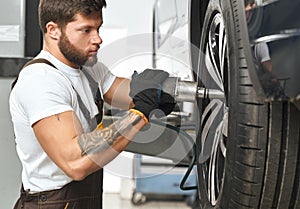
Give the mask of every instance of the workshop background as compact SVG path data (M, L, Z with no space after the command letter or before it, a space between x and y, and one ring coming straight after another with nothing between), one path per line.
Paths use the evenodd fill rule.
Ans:
M152 54L151 56L152 44L151 39L152 25L153 7L155 0L131 0L125 1L113 0L109 0L107 8L103 10L104 18L104 24L100 31L100 35L103 40L100 51L99 57L101 61L108 64L113 73L119 76L129 77L134 70L141 71L152 66ZM35 55L41 43L41 38L33 24L36 24L37 18L36 10L37 3L23 0L2 1L0 3L0 59L9 61L9 58L20 58L21 62L13 65L21 64L25 57L29 58ZM14 135L9 112L8 101L12 77L7 77L10 73L7 68L8 64L0 64L0 93L1 97L0 102L0 159L1 164L0 181L0 209L12 208L19 194L21 179L21 166L15 148ZM104 204L104 208L156 208L188 208L186 202L174 200L170 199L166 201L156 201L148 203L143 206L133 206L130 201L135 187L135 182L133 177L134 163L134 154L125 152L105 167L104 184L104 191L105 195ZM123 47L135 48L144 53L133 56L124 57L118 60L111 59L115 55L108 52L115 50L114 53L118 53L118 48L114 44L119 42Z

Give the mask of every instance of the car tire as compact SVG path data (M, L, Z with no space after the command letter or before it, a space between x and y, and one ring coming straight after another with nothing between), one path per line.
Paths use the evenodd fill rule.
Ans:
M287 101L270 102L262 101L256 96L254 87L249 76L249 71L244 52L243 37L240 33L240 24L245 24L238 18L236 6L244 2L237 0L210 0L206 12L202 27L199 61L197 73L197 80L200 86L210 89L221 90L224 94L224 98L209 98L209 93L206 99L198 99L198 108L200 115L197 121L197 163L199 202L201 209L213 208L232 209L254 208L267 209L273 208L288 209L300 208L300 187L299 183L300 175L300 112L291 102Z

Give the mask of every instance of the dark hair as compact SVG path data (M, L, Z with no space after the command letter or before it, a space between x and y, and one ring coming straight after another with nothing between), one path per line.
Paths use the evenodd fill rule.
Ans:
M106 7L106 0L40 0L39 7L39 20L40 28L44 34L46 31L46 24L51 21L52 21L58 24L58 26L62 28L67 25L67 23L71 22L76 14L81 14L87 16L93 12L101 12L103 7Z
M253 5L255 2L255 0L244 0L244 4L245 6L249 5Z

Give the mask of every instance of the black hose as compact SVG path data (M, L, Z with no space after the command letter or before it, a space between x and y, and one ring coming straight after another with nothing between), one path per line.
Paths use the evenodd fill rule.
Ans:
M180 185L180 189L183 190L194 190L198 188L196 184L196 186L185 186L186 183L188 178L190 175L193 169L194 165L196 161L196 145L193 139L190 135L183 131L180 131L180 128L177 127L166 123L160 122L156 120L151 120L151 123L164 126L170 129L174 130L178 133L184 134L189 140L193 145L192 150L192 158L187 170L181 181Z

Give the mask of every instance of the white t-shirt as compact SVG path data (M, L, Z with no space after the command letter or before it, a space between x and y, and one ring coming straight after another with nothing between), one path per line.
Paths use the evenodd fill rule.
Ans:
M84 131L89 133L90 129L84 116L79 107L76 93L73 88L74 87L80 96L83 102L91 114L91 118L98 113L87 78L79 69L74 69L62 63L49 53L44 50L36 57L48 59L57 69L43 63L32 64L21 71L17 83L11 93L10 98L10 110L14 128L16 145L16 149L22 164L22 182L25 190L29 189L31 194L32 193L62 188L61 187L72 181L47 155L41 147L33 132L32 125L36 122L46 117L71 110L75 112L80 120ZM98 63L92 67L86 67L88 71L99 84L99 88L103 96L108 91L116 77L101 63Z
M254 55L257 61L260 63L267 61L271 59L270 57L268 45L264 42L263 42L256 44L254 47Z

